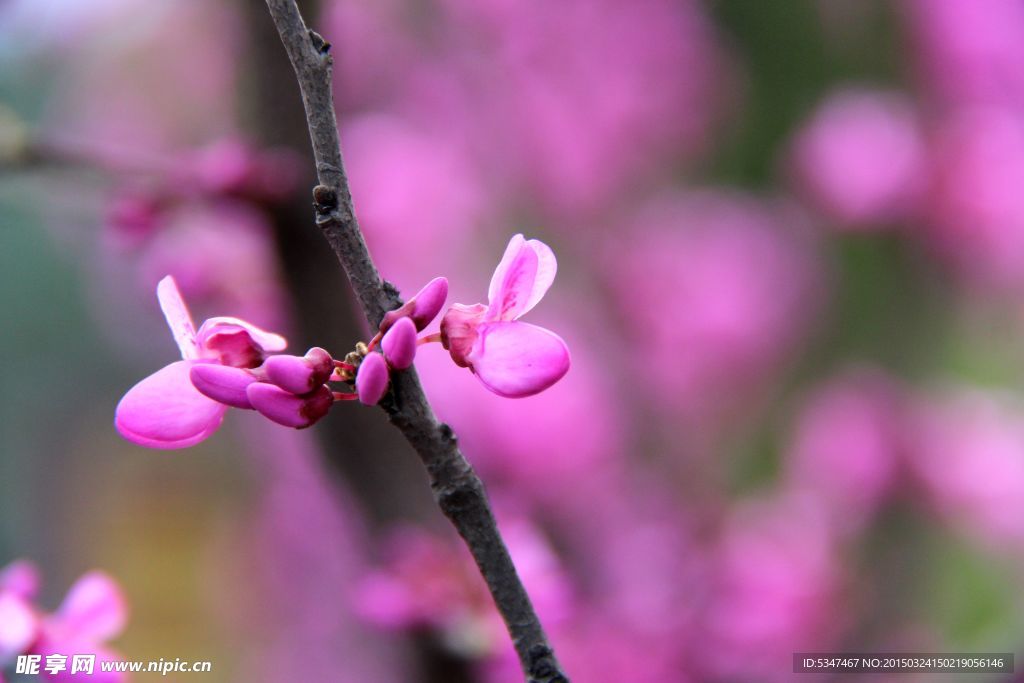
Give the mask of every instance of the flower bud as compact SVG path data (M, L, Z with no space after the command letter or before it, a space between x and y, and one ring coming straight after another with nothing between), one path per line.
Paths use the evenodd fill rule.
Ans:
M422 330L433 321L440 311L444 304L448 293L448 280L444 277L437 277L432 280L417 293L411 300L414 304L413 310L410 316L418 331Z
M437 316L443 306L448 294L448 280L444 277L437 277L432 280L403 305L397 309L388 312L384 317L379 327L380 332L385 333L394 325L396 321L405 317L411 318L418 332L423 329Z
M300 429L310 426L326 415L334 401L331 391L325 386L321 385L313 392L304 396L299 396L269 383L252 383L247 390L247 395L252 407L269 419L284 426Z
M197 363L190 368L189 377L194 387L201 393L209 398L229 406L245 409L253 409L247 396L246 390L249 385L257 381L251 373L243 369L212 363Z
M366 405L376 405L384 395L388 385L389 375L388 368L383 356L377 353L370 353L362 361L356 375L355 383L360 402Z
M333 370L333 358L324 350L314 346L304 357L280 354L267 358L262 367L268 380L279 387L297 395L305 395L327 382Z
M381 341L381 348L388 363L393 369L403 370L411 366L415 357L417 347L416 326L410 318L401 318L385 333Z

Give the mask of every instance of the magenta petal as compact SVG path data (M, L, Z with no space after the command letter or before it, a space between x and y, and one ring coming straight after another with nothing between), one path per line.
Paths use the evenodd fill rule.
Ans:
M264 363L263 368L269 381L281 388L293 394L299 395L306 394L312 391L319 385L323 384L325 379L318 376L313 366L306 358L292 355L277 355L269 357Z
M264 383L255 383L248 386L247 393L250 402L255 409L269 419L281 425L298 429L308 427L327 414L333 402L332 392L323 384L313 393L306 396L299 396L272 384Z
M200 352L202 357L215 360L221 364L238 368L253 368L259 366L264 360L266 355L262 346L254 341L248 330L239 326L225 323L212 326L207 326L205 322L199 332Z
M392 368L403 370L412 365L416 354L417 346L417 327L411 318L402 318L396 322L381 339L381 348L388 363Z
M193 321L174 278L169 275L161 279L157 286L157 296L162 311L183 358L187 360L199 358L199 349L196 339L196 332Z
M388 367L382 354L370 353L362 361L357 371L355 383L360 402L366 405L376 405L384 395L388 385L389 377Z
M204 395L218 402L234 407L244 409L252 409L246 394L246 389L248 385L258 380L250 373L243 369L225 366L214 363L197 363L192 366L190 372L190 379L194 387Z
M40 625L38 616L27 602L13 593L4 592L0 594L0 664L23 652L36 640Z
M246 332L255 345L265 352L281 352L287 347L287 340L280 335L265 330L244 320L233 317L222 316L206 319L197 333L197 337L201 346L205 336L220 327L240 327Z
M100 571L93 571L84 575L73 584L53 619L59 622L62 632L84 640L99 642L116 637L123 629L127 620L127 602L118 584L106 574Z
M521 322L496 322L482 324L478 329L479 335L471 353L468 358L477 377L489 390L504 397L517 398L533 395L551 386L565 375L570 366L570 355L565 342L557 335L547 329Z
M414 305L410 317L418 331L424 329L438 314L444 305L448 292L448 280L444 277L437 277L432 280L419 291L412 299Z
M185 448L203 441L219 428L227 407L201 394L192 384L188 373L195 361L176 361L142 380L128 391L118 404L115 417L115 427L125 439L147 447L165 449Z
M533 308L542 298L553 282L557 271L557 262L551 248L538 240L525 240L521 234L517 234L510 240L502 259L492 277L488 292L489 298L488 319L510 321L518 318Z
M322 348L318 347L311 347L303 357L312 365L316 379L316 384L321 384L325 383L329 380L335 369L334 361L329 352Z
M0 570L0 593L8 592L29 600L35 597L38 592L40 584L39 571L35 564L27 560L15 560Z
M469 305L453 304L445 314L441 321L440 330L443 345L449 352L455 363L461 367L469 367L469 362L467 358L475 343L478 335L477 329L487 311L487 307L482 304Z

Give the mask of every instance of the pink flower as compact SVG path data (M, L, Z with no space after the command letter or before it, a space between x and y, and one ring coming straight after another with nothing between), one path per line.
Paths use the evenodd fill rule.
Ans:
M533 395L551 386L565 375L570 365L569 351L564 341L556 334L544 328L521 322L517 319L530 310L541 300L554 279L557 268L555 256L547 245L537 240L527 240L518 233L511 240L500 263L493 274L489 289L489 304L462 305L456 303L446 312L441 324L442 343L458 366L470 368L487 389L501 396L516 398Z
M199 393L190 379L190 369L199 363L211 363L238 368L253 368L261 364L267 351L283 351L287 343L283 337L263 330L243 320L229 317L217 317L206 320L197 331L173 278L169 276L160 281L157 288L158 299L183 359L170 364L136 384L122 398L116 410L115 425L120 434L129 441L152 448L170 449L188 447L207 439L220 425L228 406Z
M469 658L486 658L499 655L507 641L501 620L469 553L450 538L438 537L417 528L405 526L393 531L383 544L384 566L368 574L357 587L355 608L360 617L382 629L416 631L428 628L438 634L443 645L454 653ZM529 523L518 517L501 522L503 533L520 575L544 623L557 626L571 615L575 606L574 590L560 560L541 533Z
M778 665L779 653L805 648L827 648L846 625L851 610L839 609L843 575L832 536L814 501L799 496L753 500L736 507L726 525L714 561L712 584L701 628L705 632L697 648L701 666L707 673L701 680L754 680L768 682L791 680L791 674Z
M0 670L17 655L24 652L38 637L40 626L40 620L31 603L38 590L38 574L34 565L25 561L18 561L10 564L0 572Z
M127 603L117 583L103 572L93 571L84 575L73 584L59 608L53 614L46 614L33 604L38 590L39 578L35 566L23 560L7 566L0 574L0 669L17 656L22 654L49 655L95 654L98 661L92 674L83 672L72 675L68 669L52 674L41 671L43 677L51 681L117 683L127 679L123 673L102 673L98 662L117 660L119 655L105 647L105 642L115 637L122 631L127 619Z
M866 89L847 89L833 94L820 106L796 137L792 152L792 161L796 178L809 201L843 229L869 229L905 216L918 194L925 172L925 154L921 131L909 99L895 93Z
M966 388L922 399L910 423L908 451L912 473L920 485L931 508L953 527L993 548L1014 551L1024 546L1024 409L1014 396Z
M100 662L119 660L118 655L105 646L105 642L120 634L127 620L127 604L123 594L115 581L103 572L93 571L84 575L73 584L57 611L43 618L40 638L31 648L32 653L45 656L51 654L95 654L97 660L93 674L82 673L71 674L69 669L53 675L43 673L44 677L54 681L64 682L119 683L127 678L124 673L110 672L101 672Z
M1024 119L1017 110L998 107L963 108L944 119L936 129L934 152L934 174L927 204L929 237L936 250L971 283L985 289L1017 291L1024 287L1024 195L1019 191L1024 179Z
M879 370L864 368L844 373L813 392L799 412L791 444L787 450L784 479L790 488L821 500L826 517L840 532L860 531L894 488L902 450L903 396L897 383Z

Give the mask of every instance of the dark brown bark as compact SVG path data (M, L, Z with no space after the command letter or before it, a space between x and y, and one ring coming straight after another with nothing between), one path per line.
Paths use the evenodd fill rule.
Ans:
M382 403L389 418L411 444L427 469L435 499L467 544L507 626L529 683L568 683L568 678L561 670L499 532L482 483L460 451L451 429L437 420L425 396L414 368L392 374L392 390ZM267 5L296 74L303 99L319 182L313 193L316 222L340 262L371 327L375 329L386 312L402 304L396 289L379 276L358 225L341 155L332 93L330 44L307 28L294 0L267 0Z

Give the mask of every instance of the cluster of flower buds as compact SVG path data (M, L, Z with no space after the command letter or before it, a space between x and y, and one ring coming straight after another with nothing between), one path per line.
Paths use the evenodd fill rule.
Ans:
M565 342L552 331L517 321L541 299L555 277L556 263L552 251L543 243L514 236L491 281L488 304L455 305L444 315L439 333L417 336L438 316L448 295L448 281L443 277L434 278L407 302L384 316L374 337L338 361L326 350L315 346L302 356L281 354L287 344L284 338L238 318L218 317L208 319L196 328L173 277L167 276L157 285L158 300L183 357L144 379L127 392L116 409L115 426L124 438L144 446L165 449L187 447L203 441L218 429L228 408L252 409L278 424L299 429L309 427L325 416L336 402L355 400L374 406L386 396L393 371L405 370L413 364L419 344L441 341L459 367L468 367L490 391L511 398L529 396L549 387L567 372L570 360ZM333 391L331 382L346 383L348 391Z
M217 430L228 407L253 410L281 425L298 429L309 427L325 416L336 401L357 400L367 405L376 405L388 391L391 370L404 370L412 365L418 344L417 333L438 315L447 296L448 280L436 277L404 306L388 314L375 337L368 344L361 343L341 361L335 360L327 350L315 346L302 356L281 354L287 344L284 338L238 318L219 317L207 319L196 329L173 276L166 276L157 286L158 300L183 357L136 384L122 399L116 411L115 425L124 438L152 448L182 448L201 442ZM329 382L347 383L355 391L333 391Z

